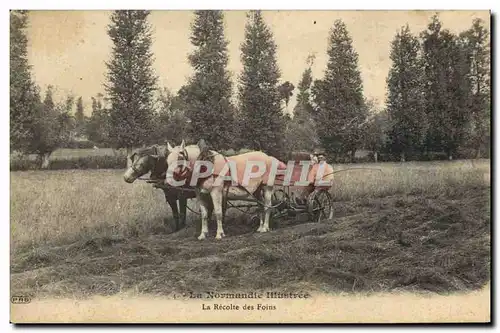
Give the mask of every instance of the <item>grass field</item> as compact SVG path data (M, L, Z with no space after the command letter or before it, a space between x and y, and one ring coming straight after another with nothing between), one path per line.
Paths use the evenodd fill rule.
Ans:
M175 233L167 233L162 220L171 214L161 192L144 183L125 184L120 170L48 171L11 172L11 287L13 292L38 295L69 296L107 295L125 292L168 295L182 291L279 289L284 290L305 289L338 292L405 290L428 290L441 292L481 288L490 278L490 177L489 160L474 161L362 164L354 167L374 169L337 172L332 194L335 200L333 219L317 224L299 220L274 221L274 231L264 234L256 233L247 216L232 211L225 227L226 239L215 241L215 224L210 225L210 238L204 242L196 241L199 218L192 213L188 213L188 228ZM353 167L341 164L337 169ZM189 205L194 208L197 204L192 200Z
M55 150L52 154L50 158L51 160L66 159L93 156L114 156L113 149L109 148L89 149L77 148L79 149L62 148ZM34 160L37 158L37 154L31 154L27 156L29 159ZM123 149L115 151L117 152L115 153L124 155L125 153Z

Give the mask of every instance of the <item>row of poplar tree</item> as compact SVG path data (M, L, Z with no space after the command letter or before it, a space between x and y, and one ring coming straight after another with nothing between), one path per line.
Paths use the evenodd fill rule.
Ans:
M396 35L391 45L392 66L386 82L387 88L386 107L381 110L364 95L357 54L345 24L340 20L335 21L329 35L327 54L329 59L322 79L314 79L312 73L313 57L309 57L297 89L297 102L292 115L284 111L295 89L291 82L281 82L274 38L260 11L248 12L244 41L241 46L242 71L234 88L228 68L228 42L224 35L224 17L222 11L195 11L189 38L195 50L187 56L194 73L176 94L158 86L158 78L153 68L152 31L148 19L150 11L114 11L107 32L113 44L110 60L106 63L108 72L105 93L92 98L92 116L84 117L82 97L76 99L76 112L72 112L75 101L71 96L63 103L54 103L52 88L48 88L43 99L40 90L31 78L27 55L27 39L25 33L28 17L27 12L11 11L10 90L11 149L40 155L40 161L48 160L51 152L64 145L77 133L102 146L127 149L168 140L178 144L182 137L192 143L203 137L214 149L258 149L280 158L292 151L305 150L321 145L333 160L352 159L356 150L361 149L387 153L402 159L417 158L429 152L444 152L450 159L468 149L475 151L476 157L489 152L490 114L490 69L489 34L481 20L473 21L471 28L457 35L442 27L438 16L434 16L426 29L417 38L405 25Z

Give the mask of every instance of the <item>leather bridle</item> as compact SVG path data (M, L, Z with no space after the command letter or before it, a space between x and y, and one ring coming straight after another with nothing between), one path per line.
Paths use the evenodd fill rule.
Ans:
M178 176L183 177L187 176L188 173L192 171L192 169L190 165L188 153L186 149L184 147L183 151L179 152L179 155L182 155L183 159L182 160L186 161L188 165L187 166L185 165L180 166L181 168L181 172L178 173ZM177 160L180 161L180 159Z

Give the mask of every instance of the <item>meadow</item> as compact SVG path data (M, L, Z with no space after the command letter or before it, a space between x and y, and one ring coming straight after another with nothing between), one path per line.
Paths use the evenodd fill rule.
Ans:
M231 210L225 227L226 239L215 241L215 224L210 224L210 238L203 242L196 240L200 217L188 211L188 227L172 234L163 224L164 220L170 221L170 208L166 205L162 191L140 181L130 184L123 182L123 170L72 170L11 172L11 286L14 291L38 295L108 295L126 291L167 295L181 291L280 288L284 290L302 288L334 292L345 291L428 290L440 292L480 288L490 279L490 160L466 160L446 162L422 162L337 165L336 169L361 168L336 173L332 193L334 200L334 218L318 224L300 220L273 221L271 233L257 234L247 215ZM187 204L197 211L196 200Z

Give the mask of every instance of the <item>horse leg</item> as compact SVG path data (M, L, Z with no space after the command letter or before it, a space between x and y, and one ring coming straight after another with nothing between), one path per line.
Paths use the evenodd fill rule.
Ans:
M179 216L177 204L177 195L167 190L164 190L165 199L171 208L173 217L175 222L175 231L179 230L178 229L179 220ZM168 222L167 224L168 219L166 218L165 217L164 222L165 227L168 227Z
M260 223L259 227L257 230L257 232L265 232L264 229L264 219L266 208L267 207L260 207L259 209L259 213ZM263 197L264 199L263 193L264 189L260 188L254 194L258 201L263 202Z
M219 187L215 188L214 187L210 193L214 209L215 216L217 221L217 228L216 239L220 239L225 236L224 234L222 221L223 217L223 188Z
M272 209L271 204L272 206L272 201L273 187L271 186L265 186L264 189L264 202L265 206L263 210L264 220L264 224L260 231L261 232L267 232L270 230L269 226L270 214Z
M207 199L207 198L197 191L197 197L199 204L200 202L201 223L201 232L197 240L201 240L205 239L208 234L208 217L210 213L210 203Z
M224 189L222 195L222 223L225 223L225 221L227 209L228 193L226 189Z
M258 230L257 228L257 232L265 232L264 227L265 211L265 207L261 207L260 210L259 214L260 220L260 224Z
M208 212L208 214L207 218L209 223L211 221L214 209L214 206L211 198L210 195L205 195Z
M259 227L257 230L257 232L262 232L262 231L264 224L264 207L260 207L259 209L259 213L260 223ZM262 201L262 195L260 187L254 194L254 195L257 200Z
M180 194L178 198L179 202L180 214L180 224L179 229L181 229L185 227L186 225L186 214L187 202L187 198L182 194Z

